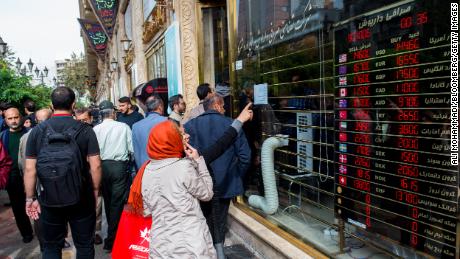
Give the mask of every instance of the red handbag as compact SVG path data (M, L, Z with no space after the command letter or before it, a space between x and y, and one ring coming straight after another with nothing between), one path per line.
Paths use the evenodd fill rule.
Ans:
M1 141L0 142L0 190L6 188L7 183L12 165L12 161L10 157L8 155L6 149L3 145Z
M144 217L125 209L122 213L117 232L116 237L112 251L112 259L149 259L149 254L150 232L152 221L152 217Z

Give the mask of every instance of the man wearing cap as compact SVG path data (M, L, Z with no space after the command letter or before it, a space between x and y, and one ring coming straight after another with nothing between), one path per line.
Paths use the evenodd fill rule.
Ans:
M117 117L117 121L125 123L126 123L131 129L133 124L143 119L144 117L138 112L134 110L130 98L125 96L126 97L122 97L118 100L119 102L118 109L120 113L119 113Z
M99 106L103 122L94 128L100 149L102 164L102 191L107 220L108 224L107 237L104 241L104 250L111 251L117 230L118 225L122 212L125 201L127 197L128 187L128 181L129 175L127 171L129 156L133 153L132 136L131 130L127 124L115 121L115 112L113 103L109 101L102 101Z

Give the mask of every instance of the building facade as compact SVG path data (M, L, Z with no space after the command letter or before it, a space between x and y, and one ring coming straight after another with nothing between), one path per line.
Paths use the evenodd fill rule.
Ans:
M399 257L412 258L459 258L459 167L451 162L449 140L451 136L450 111L450 31L449 2L436 0L387 0L383 1L315 0L161 0L119 0L112 36L108 40L105 56L97 55L85 39L85 44L90 76L97 80L97 102L108 99L116 102L120 96L130 96L134 87L152 80L167 79L169 96L182 93L190 109L197 104L196 87L201 83L209 83L221 93L228 93L232 115L237 114L248 100L254 102L255 119L244 127L253 154L251 168L245 177L246 195L235 201L231 211L231 232L248 243L260 255L269 258L305 256L351 258L366 256L377 258ZM98 21L89 0L80 0L80 18ZM267 139L278 140L275 151L270 151ZM287 241L291 248L281 247L282 240ZM266 153L275 152L272 160Z

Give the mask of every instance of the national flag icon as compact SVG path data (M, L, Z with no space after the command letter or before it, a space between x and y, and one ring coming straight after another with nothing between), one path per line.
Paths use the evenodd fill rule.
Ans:
M341 110L343 111L339 111L339 119L343 120L347 119L347 111Z
M345 164L347 163L347 155L345 154L339 154L339 162Z
M343 75L347 73L347 66L345 65L341 66L339 68L339 75Z
M339 63L342 63L347 62L347 54L340 54L339 57Z
M347 95L347 88L340 88L340 97L346 97Z
M339 108L347 108L347 100L345 99L340 99L339 102Z
M347 184L347 178L344 176L340 176L339 174L339 183L342 185L346 186Z
M347 133L339 133L339 141L344 142L348 141L347 140Z
M339 173L343 174L347 174L347 166L345 165L339 165Z
M346 130L347 128L347 122L342 122L344 121L340 122L339 126L340 130Z
M342 152L347 152L347 144L339 144L339 151Z
M339 77L339 85L342 86L346 86L347 84L347 77L345 76L341 77Z

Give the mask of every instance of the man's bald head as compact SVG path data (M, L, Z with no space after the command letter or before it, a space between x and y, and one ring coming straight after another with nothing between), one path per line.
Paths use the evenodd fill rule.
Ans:
M8 108L4 113L4 116L6 124L7 124L10 129L10 131L17 131L21 129L21 115L19 111L16 107L10 107L12 108Z
M39 109L35 114L36 119L37 123L41 123L46 120L50 118L52 113L53 112L49 109Z
M214 110L222 114L226 113L225 112L224 105L224 99L219 94L215 94L205 99L203 106L205 111L212 110Z

